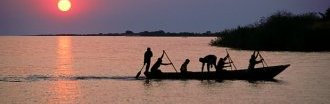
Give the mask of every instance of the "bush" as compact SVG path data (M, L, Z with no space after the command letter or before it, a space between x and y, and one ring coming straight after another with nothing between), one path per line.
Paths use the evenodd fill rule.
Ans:
M295 15L289 12L281 11L283 12L278 12L263 20L259 23L242 27L238 27L234 29L226 30L218 33L218 37L214 40L212 40L210 44L216 46L230 47L239 49L256 50L283 51L330 51L329 41L326 40L327 34L328 36L330 32L329 30L330 24L329 20L326 20L315 13L308 13L299 15Z

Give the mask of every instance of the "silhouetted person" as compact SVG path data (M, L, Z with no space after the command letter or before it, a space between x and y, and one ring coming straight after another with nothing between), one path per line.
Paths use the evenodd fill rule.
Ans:
M186 73L187 71L187 65L189 64L190 60L188 59L187 58L183 64L182 64L180 69L181 73Z
M230 64L225 61L228 59L229 55L225 56L224 58L220 58L217 64L216 68L216 72L220 72L221 71L226 67L231 67L229 66L225 66L226 64Z
M217 57L214 55L208 55L203 58L199 58L199 61L202 62L202 71L203 73L205 62L207 65L207 69L209 73L210 70L210 66L212 69L212 64L215 68L216 64Z
M150 48L148 47L146 52L144 54L144 66L146 63L146 68L144 73L145 73L149 72L150 62L151 62L151 58L153 55L153 54Z
M253 54L252 54L250 59L249 62L248 70L254 69L255 65L262 62L264 60L262 59L258 61L256 60L259 55L259 53L258 51L256 55L254 50Z
M173 63L162 63L162 59L164 54L164 51L162 55L160 58L159 57L153 66L151 68L151 73L154 74L161 74L162 73L160 69L159 70L160 65L170 65Z

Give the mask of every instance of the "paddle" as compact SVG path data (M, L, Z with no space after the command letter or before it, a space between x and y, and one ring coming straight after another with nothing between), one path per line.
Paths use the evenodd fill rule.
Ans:
M164 49L163 51L165 54L167 58L168 59L175 70L177 74L177 71L175 67L170 59Z
M145 65L145 63L142 68L140 70L135 77L137 80L139 76L140 76L141 72Z
M233 65L236 71L237 69L230 56L227 50L226 48L226 50L228 57L230 65L231 67ZM232 65L231 66L231 64L232 64Z

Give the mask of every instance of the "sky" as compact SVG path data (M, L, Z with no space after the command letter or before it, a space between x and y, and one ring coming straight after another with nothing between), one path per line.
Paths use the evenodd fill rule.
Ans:
M70 0L72 4L72 8L66 12L62 12L58 9L57 4L58 0L0 0L0 35L20 35L27 34L31 35L36 34L80 34L103 33L122 33L129 29L134 32L163 30L166 32L195 32L202 33L208 31L217 32L228 29L255 23L263 17L269 16L275 12L284 10L295 14L299 14L309 12L325 12L326 9L330 7L330 0Z

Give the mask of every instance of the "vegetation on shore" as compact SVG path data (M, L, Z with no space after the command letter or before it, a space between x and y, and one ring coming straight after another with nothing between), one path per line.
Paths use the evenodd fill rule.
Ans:
M300 14L296 15L285 11L275 13L269 17L263 19L259 22L252 25L244 26L242 27L240 26L234 29L229 29L218 33L218 37L214 40L212 40L210 44L214 46L230 47L232 48L248 50L254 50L277 51L330 51L330 39L328 38L330 34L330 8L324 13L310 13Z

